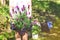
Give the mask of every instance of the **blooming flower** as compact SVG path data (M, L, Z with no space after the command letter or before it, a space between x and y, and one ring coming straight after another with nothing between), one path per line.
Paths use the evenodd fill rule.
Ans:
M25 6L23 5L24 6L20 9L23 11L25 10Z
M25 11L25 6L23 4L23 8Z
M12 9L13 14L14 13L14 9Z
M30 16L30 11L29 14Z
M30 5L28 5L28 11L30 9Z
M17 14L17 11L14 12Z
M33 20L35 21L32 23L36 24L37 22L37 20Z
M30 12L26 12L26 15L30 15Z
M17 6L16 7L19 11L19 6Z
M25 11L23 10L25 9L21 8L22 11Z

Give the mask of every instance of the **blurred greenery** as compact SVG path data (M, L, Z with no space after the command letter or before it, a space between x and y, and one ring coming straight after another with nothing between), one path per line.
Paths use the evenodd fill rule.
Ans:
M60 38L59 37L60 37L60 34L59 34L60 33L59 31L60 29L59 28L60 28L60 4L58 0L55 0L55 1L48 1L46 0L46 1L41 1L41 0L32 0L32 15L33 15L33 17L34 19L37 18L39 20L39 22L43 22L45 20L46 21L46 20L51 20L53 22L53 28L52 29L50 29L50 34L49 33L48 34L46 33L46 34L43 34L43 32L37 40L60 40ZM40 32L41 33L41 32ZM43 35L42 34L43 34ZM59 37L58 37L59 36ZM35 40L35 39L34 40Z
M10 22L9 9L9 5L10 4L6 3L6 5L5 6L1 5L0 6L0 40L9 40L10 38L14 38L14 34L15 32L10 29ZM6 2L9 1L7 0L6 0Z
M32 28L32 34L39 34L40 32L40 27L36 25L33 25Z
M32 14L34 18L38 18L40 22L43 20L47 20L45 19L49 20L50 19L53 23L55 21L56 24L56 20L57 20L60 19L60 11L59 13L60 9L59 6L60 8L60 4L56 3L58 2L50 1L43 1L33 0L32 3ZM57 19L57 18L58 18L59 19Z

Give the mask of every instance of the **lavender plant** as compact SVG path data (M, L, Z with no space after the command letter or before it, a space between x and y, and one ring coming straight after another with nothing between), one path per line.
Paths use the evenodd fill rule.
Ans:
M23 4L23 8L20 10L24 11L22 12L19 11L19 7L17 5L16 7L18 11L18 16L17 14L15 18L14 21L14 25L13 23L14 26L12 27L15 27L20 30L23 28L29 29L28 28L30 27L31 21L32 20L31 17L29 19L26 14L27 14L27 12L24 5ZM15 10L16 15L17 13Z

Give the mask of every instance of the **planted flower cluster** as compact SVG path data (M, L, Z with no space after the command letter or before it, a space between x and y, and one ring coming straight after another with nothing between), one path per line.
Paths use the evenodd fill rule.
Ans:
M11 25L12 29L15 29L16 28L20 30L23 28L29 29L28 28L30 27L31 21L32 20L31 17L27 17L27 9L26 11L24 4L22 8L21 7L22 13L19 9L19 6L16 6L16 7L18 11L14 11L14 9L12 9L13 14L16 14L14 19L12 20L14 20L12 24ZM28 8L29 10L29 6L28 4ZM11 15L10 15L11 17L13 16ZM30 13L30 12L29 11L29 13Z

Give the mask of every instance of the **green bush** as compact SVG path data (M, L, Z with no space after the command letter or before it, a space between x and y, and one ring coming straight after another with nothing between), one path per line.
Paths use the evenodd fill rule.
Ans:
M41 31L39 26L37 25L33 25L32 28L32 34L37 34L41 32L39 31Z

